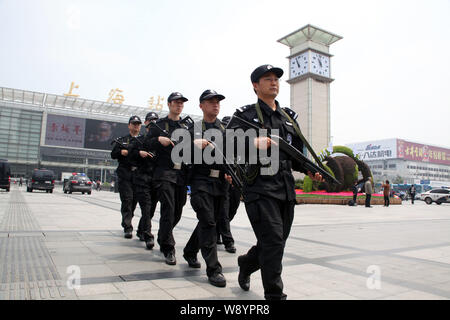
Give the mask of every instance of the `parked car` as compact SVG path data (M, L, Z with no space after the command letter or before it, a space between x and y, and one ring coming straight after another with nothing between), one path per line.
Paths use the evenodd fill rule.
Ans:
M0 189L4 189L8 192L10 191L11 175L10 166L7 159L0 159Z
M27 184L27 192L33 192L33 190L44 190L48 193L53 193L53 191L55 183L55 176L53 171L52 170L42 169L35 169L32 174L32 175L31 179L28 179Z
M424 201L428 204L432 204L434 202L439 205L442 203L450 203L450 190L448 189L434 189L429 191L425 192L420 195L420 199Z
M66 193L72 194L74 192L80 192L84 195L86 193L90 195L92 190L92 181L87 177L85 173L75 173L68 179L64 179L63 188L63 192Z

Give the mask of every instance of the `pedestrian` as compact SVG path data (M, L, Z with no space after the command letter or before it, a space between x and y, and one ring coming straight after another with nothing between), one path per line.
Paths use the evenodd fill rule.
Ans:
M116 170L116 174L118 178L118 185L121 202L122 226L124 230L124 237L128 239L132 239L132 233L133 229L132 224L133 213L136 205L135 198L135 189L133 183L133 171L137 170L137 165L131 158L128 150L131 146L133 139L138 136L141 128L141 119L136 115L129 118L128 126L129 134L125 136L118 138L119 143L115 144L111 152L111 158L118 160L119 164Z
M146 222L147 219L142 216L139 222L137 232L136 234L140 241L145 241L144 232L140 231L145 229L144 223L149 225L147 232L151 233L151 219L153 219L156 208L158 202L156 189L152 186L152 176L149 181L150 196L151 202L149 217L150 220ZM152 112L148 112L145 118L144 124L146 128L146 133L150 132L150 123L159 119L158 113ZM153 175L153 171L155 166L156 166L155 159L151 159L151 161L147 165L153 167L149 170L149 174ZM144 151L149 151L151 146L146 145L144 148ZM150 246L152 247L154 246L148 245L147 248Z
M296 162L292 162L289 155L280 150L277 171L271 175L261 175L261 164L253 165L246 165L243 194L246 211L256 237L257 243L245 254L238 257L239 270L238 281L241 288L246 291L250 289L250 277L252 273L260 269L264 288L264 295L266 299L279 300L286 299L287 295L283 291L283 282L281 278L282 266L282 260L285 246L293 221L296 196L295 191L295 182L291 169L308 174L313 180L324 181L318 172L314 177ZM279 91L279 79L283 74L283 70L269 65L263 65L253 71L250 78L255 92L258 98L257 103L238 108L234 115L252 123L258 123L260 127L271 130L278 129L280 137L289 142L298 150L303 150L303 140L297 121L297 114L289 108L281 108L279 104L275 99ZM272 139L263 136L253 139L253 145L261 151L278 147ZM250 142L246 146L246 152L250 147ZM236 126L245 129L241 124ZM247 161L245 155L241 155Z
M186 180L187 176L187 166L183 163L174 163L171 158L171 154L174 144L171 139L172 133L178 129L186 129L182 122L180 115L184 107L184 102L189 101L180 92L172 92L168 98L168 102L169 114L165 117L150 123L148 134L146 136L146 143L150 148L156 152L156 165L153 175L153 183L152 187L157 191L157 198L160 203L160 216L158 236L157 241L160 246L160 250L164 255L166 264L171 265L176 265L175 246L175 240L173 236L173 230L181 218L183 208L186 202L187 196Z
M22 187L23 182L23 178L21 176L19 182L19 187Z
M411 197L411 203L414 204L415 197L416 193L416 188L414 184L412 184L412 185L409 189L409 193Z
M202 162L199 164L193 162L192 171L190 175L191 196L190 200L192 207L197 215L198 223L184 249L184 257L188 262L189 266L194 267L200 267L196 257L199 249L205 261L208 280L212 285L219 287L226 287L226 280L222 273L222 266L218 260L217 251L217 243L216 224L220 215L227 215L226 208L226 204L228 200L228 187L231 179L225 172L223 164L206 164L202 156ZM225 97L213 90L205 90L200 97L200 107L203 113L203 119L201 124L197 124L197 128L190 128L191 136L193 140L193 147L203 150L210 144L206 139L202 138L205 131L211 129L221 130L225 134L225 128L217 116L220 110L220 103Z
M353 206L356 206L357 204L357 196L359 192L361 192L364 181L362 178L361 180L357 180L354 184L352 188L353 196Z
M384 198L384 205L385 207L389 207L390 203L390 184L388 180L386 180L384 184L383 182L382 186Z
M372 183L370 178L368 177L365 182L364 187L364 188L366 195L365 203L365 207L367 207L371 208L372 207L370 204L373 191L373 188Z
M99 191L101 190L101 181L98 179L97 178L96 185L96 190Z

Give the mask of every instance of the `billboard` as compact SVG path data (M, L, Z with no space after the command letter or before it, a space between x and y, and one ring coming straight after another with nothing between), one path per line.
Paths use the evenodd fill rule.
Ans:
M397 150L398 158L402 158L402 159L429 163L438 164L450 165L450 149L441 148L417 143L409 142L404 140L398 139Z
M396 158L397 156L397 139L389 139L385 140L382 140L367 142L351 144L347 144L346 146L352 149L354 154L359 155L359 159L364 161L371 160L382 160Z
M111 141L115 138L127 135L129 131L127 123L114 122L80 118L50 114L48 114L45 135L45 145L50 146L57 146L73 148L80 148L104 150L111 150Z
M73 117L48 114L47 116L47 120L45 138L45 145L62 146L70 147L83 148L84 146L85 132L85 119Z
M107 121L96 120L90 119L86 119L85 141L84 148L92 149L111 150L111 141L116 138L127 135L129 131L127 124Z

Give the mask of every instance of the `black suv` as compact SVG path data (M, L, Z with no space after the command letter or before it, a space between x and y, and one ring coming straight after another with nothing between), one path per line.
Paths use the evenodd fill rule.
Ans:
M90 196L92 188L92 184L91 180L87 177L85 173L75 173L68 179L64 179L63 188L63 192L71 194L73 192L80 192L83 194L88 193Z
M54 188L55 180L55 176L53 171L44 169L36 169L33 171L32 178L28 179L27 186L27 192L31 192L34 190L44 190L48 193L52 193Z
M11 177L10 179L11 174L10 170L10 166L7 159L0 159L0 189L6 189L7 193L8 192L10 191L10 183Z

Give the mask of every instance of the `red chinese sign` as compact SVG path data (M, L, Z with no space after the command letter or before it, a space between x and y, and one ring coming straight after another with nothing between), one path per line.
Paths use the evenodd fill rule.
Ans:
M398 139L397 142L397 154L398 158L402 158L408 160L440 164L450 165L450 149L448 149L426 145L410 142L404 140Z

